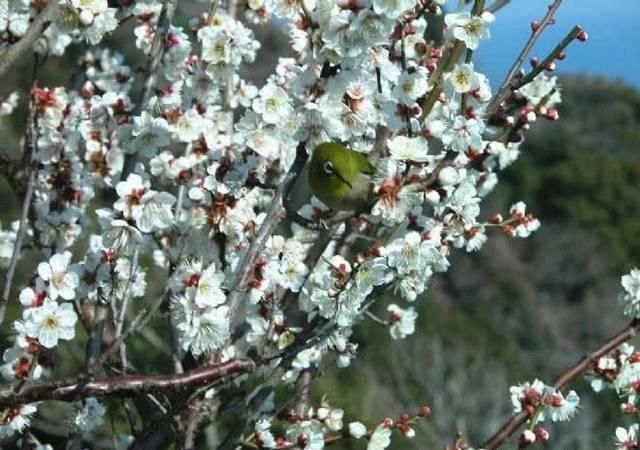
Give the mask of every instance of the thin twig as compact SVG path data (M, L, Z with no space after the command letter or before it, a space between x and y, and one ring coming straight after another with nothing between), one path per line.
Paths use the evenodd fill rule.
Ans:
M554 0L553 4L549 6L547 12L537 27L532 33L519 54L516 58L497 93L487 106L487 116L491 115L496 111L499 106L511 92L524 84L517 82L516 77L527 56L543 32L554 20L553 16L561 4L563 0Z
M25 168L27 182L26 185L19 225L9 266L6 275L4 287L2 295L0 299L0 324L3 322L7 305L10 297L12 284L14 278L22 248L24 237L26 233L27 225L37 172L34 166L34 159L37 152L37 140L38 142L35 105L32 100L30 104L27 133L27 138L25 142L25 149L23 157L23 164ZM37 58L35 64L37 67ZM35 87L35 78L33 85Z
M588 371L599 358L606 355L621 344L634 337L640 330L640 319L634 319L628 326L606 341L593 352L589 355L584 357L575 364L561 374L554 383L554 388L559 390L565 388L574 380ZM520 426L526 422L529 416L525 411L514 416L508 421L490 438L480 447L486 450L494 450L514 433Z
M538 27L532 31L532 33L514 62L502 84L504 86L510 85L517 72L519 71L526 58L535 44L546 28L546 27L550 25L554 19L553 17L563 0L554 0L553 4L549 6L548 10Z
M132 259L127 282L121 305L121 309L116 324L116 329L115 336L117 340L123 333L124 322L131 296L131 292L134 281L135 273L137 269L139 253L139 246L135 246L134 253ZM127 368L126 347L124 340L120 341L120 357L123 371L126 372Z
M497 0L492 4L484 10L494 14L505 6L510 3L511 0Z

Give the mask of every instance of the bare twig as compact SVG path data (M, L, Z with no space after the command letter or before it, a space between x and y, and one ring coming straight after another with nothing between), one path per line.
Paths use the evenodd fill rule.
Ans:
M115 336L117 340L122 335L123 331L124 323L131 295L132 286L134 282L135 273L137 269L139 253L139 246L136 246L132 258L129 272L129 276L123 297L121 308L116 324ZM120 356L123 372L127 370L126 346L124 340L120 341Z
M534 30L506 76L501 86L496 94L486 107L486 116L492 116L498 109L503 101L515 90L533 80L540 72L546 68L549 63L554 61L561 52L575 39L576 39L582 30L579 26L575 26L549 54L542 63L540 63L528 74L520 79L516 76L530 51L546 27L553 22L553 16L563 0L555 0L542 20L537 28Z
M548 26L552 23L554 14L562 3L562 0L554 0L553 4L549 7L547 12L537 28L533 30L529 38L520 53L515 60L506 77L501 86L509 86L524 62L527 56L535 44L546 28Z
M202 367L180 374L145 376L130 375L90 381L84 380L80 377L69 380L57 382L28 382L23 384L19 382L3 386L0 390L0 406L7 406L49 400L71 401L93 396L99 397L108 396L132 396L140 393L170 391L179 391L186 388L192 388L210 384L228 377L232 377L251 372L255 369L255 362L245 359L236 359L226 362Z
M15 64L23 55L31 49L35 41L41 36L43 32L55 18L58 12L59 1L51 0L47 6L35 19L30 25L25 34L19 41L9 47L0 54L0 77L4 76Z
M7 304L9 300L13 280L22 248L24 238L26 231L37 172L33 163L37 149L37 130L35 106L32 101L30 105L26 139L24 148L23 163L25 170L27 179L18 229L10 262L6 275L2 296L0 299L0 324L3 322Z
M634 319L628 326L606 341L592 353L584 357L579 361L564 372L556 379L553 386L557 389L562 389L568 386L573 380L587 372L598 359L612 351L621 344L634 337L640 330L640 319ZM486 450L493 450L511 436L520 426L526 422L529 416L525 411L516 415L509 420L490 438L480 447Z
M497 0L492 4L484 10L492 13L495 13L510 3L511 0Z
M541 62L529 73L523 77L520 83L521 85L525 85L530 82L551 63L557 58L559 54L563 52L570 43L577 38L583 30L580 26L576 25L571 29L554 49L549 53L545 59Z

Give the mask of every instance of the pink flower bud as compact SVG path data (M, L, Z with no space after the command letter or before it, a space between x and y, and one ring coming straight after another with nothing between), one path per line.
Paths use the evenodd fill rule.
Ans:
M534 431L537 439L538 441L543 443L548 441L550 435L549 434L547 430L540 426L537 426Z
M630 415L635 414L637 410L635 406L633 404L629 403L624 403L622 404L621 405L621 409L624 414L626 414Z
M552 107L549 107L544 115L546 119L553 121L557 120L559 118L559 114L556 108Z
M553 71L556 69L556 65L554 61L551 61L545 64L545 69L548 71Z
M531 28L532 32L536 32L540 27L540 22L536 20L535 20L530 23Z
M582 30L578 35L577 38L579 41L584 42L588 39L588 34L586 31Z
M536 441L536 436L534 432L530 430L526 429L528 430L524 430L520 436L519 441L519 447L517 448L525 448Z
M529 62L530 62L531 67L534 68L539 64L539 58L537 57L532 57Z

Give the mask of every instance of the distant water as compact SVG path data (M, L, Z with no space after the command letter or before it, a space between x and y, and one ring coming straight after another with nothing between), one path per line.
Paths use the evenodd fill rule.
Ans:
M574 42L568 47L566 60L557 62L558 73L580 73L620 79L640 89L640 0L564 0L556 16L556 24L548 27L531 54L543 59L571 28L575 23L580 25L589 33L589 39L586 43ZM476 68L489 76L494 87L501 83L513 61L530 35L530 22L535 19L540 20L546 12L547 5L552 1L536 0L512 0L510 4L499 11L491 29L492 39L481 44L476 60ZM529 68L528 57L525 64ZM487 0L488 5L493 0Z

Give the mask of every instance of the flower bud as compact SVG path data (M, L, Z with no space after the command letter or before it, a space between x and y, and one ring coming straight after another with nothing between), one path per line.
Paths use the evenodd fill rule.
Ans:
M348 426L349 433L352 437L356 439L360 439L361 438L367 434L367 428L362 423L358 422L351 422Z
M536 438L538 441L543 443L548 441L550 435L549 434L547 430L540 426L537 426L534 431Z
M526 429L528 430L524 430L520 436L519 441L519 447L517 448L525 448L536 441L536 436L534 432L530 430Z
M88 27L92 25L94 20L94 15L91 11L84 9L80 12L80 13L78 17L79 21L83 26Z

